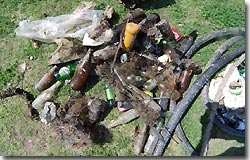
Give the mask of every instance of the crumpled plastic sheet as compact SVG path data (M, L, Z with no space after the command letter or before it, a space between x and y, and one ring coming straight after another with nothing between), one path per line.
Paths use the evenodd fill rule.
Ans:
M43 20L39 20L31 21L27 19L20 22L19 21L19 26L15 30L16 35L18 36L32 39L48 43L50 43L54 42L54 39L61 38L71 37L72 38L83 38L86 32L92 32L97 25L99 25L102 17L103 11L101 10L86 9L88 10L81 10L77 12L75 12L71 14L60 15L55 17L48 17Z

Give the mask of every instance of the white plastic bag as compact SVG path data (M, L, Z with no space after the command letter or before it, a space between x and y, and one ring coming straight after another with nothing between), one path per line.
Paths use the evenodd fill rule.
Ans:
M96 26L100 24L101 19L103 11L101 10L96 10L88 9L86 10L82 10L78 12L75 12L71 14L67 14L54 17L48 17L43 20L29 21L31 20L24 20L19 23L19 27L15 29L15 32L17 36L33 39L44 42L50 43L54 42L54 39L61 38L71 37L74 38L83 38L85 33L90 32L92 32Z

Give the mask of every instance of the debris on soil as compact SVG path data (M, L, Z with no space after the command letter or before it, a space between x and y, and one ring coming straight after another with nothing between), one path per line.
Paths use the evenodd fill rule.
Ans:
M41 92L35 100L34 96L19 88L6 91L0 94L2 98L17 94L23 95L28 100L30 108L38 113L38 108L44 107L44 109L40 114L40 119L45 123L54 123L58 128L59 132L63 132L71 138L72 144L78 147L92 142L99 142L105 140L111 128L121 124L127 123L139 117L143 121L144 125L140 127L140 132L139 139L136 143L135 150L136 155L139 155L143 150L144 145L148 139L147 135L148 127L151 130L160 130L155 127L159 124L159 119L164 119L167 111L169 110L168 105L169 100L173 100L177 101L181 99L183 94L188 87L193 74L201 74L201 68L199 64L190 59L185 59L185 54L192 45L198 35L194 29L189 35L185 36L181 35L175 27L165 19L162 19L156 12L147 16L141 7L131 11L122 18L122 23L115 26L108 21L112 16L115 11L112 7L108 6L105 11L93 10L94 3L83 3L83 5L76 9L73 14L63 15L56 17L50 17L40 21L31 22L27 20L20 22L19 27L15 30L17 35L32 39L33 43L37 41L46 42L55 42L59 45L49 58L48 63L50 68L35 85L35 89ZM105 82L105 100L94 97L84 95L84 89L86 82L92 75L97 76ZM71 89L79 91L79 95L70 97L64 104L53 103L59 88L63 85L67 85L64 81L70 81ZM112 109L117 108L123 112L116 120L111 122L107 128L101 123ZM120 0L118 1L127 7L133 8L145 1L131 0L127 1ZM39 24L41 28L37 30L33 30L31 26ZM61 33L55 32L54 34L50 29L58 29ZM54 26L46 27L49 21ZM75 21L67 21L72 17ZM24 30L32 33L23 33ZM48 33L44 38L44 33ZM60 17L63 22L59 21Z

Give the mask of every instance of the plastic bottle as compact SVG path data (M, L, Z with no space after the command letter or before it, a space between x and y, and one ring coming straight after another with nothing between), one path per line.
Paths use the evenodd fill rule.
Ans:
M245 62L241 63L243 64L240 64L237 68L240 75L241 76L244 78L245 78Z
M105 83L104 87L107 103L109 107L112 107L115 103L115 96L113 92L108 83Z
M81 61L76 67L76 70L72 78L71 83L71 87L73 90L77 90L78 91L82 89L85 84L85 83L90 71L90 56L91 50L89 50L85 56Z
M69 65L68 65L61 68L56 72L55 71L54 75L57 80L64 81L67 79L70 79L74 73L76 69L76 65L78 64L74 63Z
M60 82L62 81L58 81L49 88L45 90L39 95L38 96L32 103L32 107L36 109L38 109L40 107L44 106L45 103L53 98L58 90L58 89L62 83Z
M136 24L132 22L130 22L126 24L124 36L124 49L127 50L128 50L133 47L133 44L137 34L140 28L139 25Z
M143 86L146 90L150 91L154 89L157 85L157 82L161 80L164 80L164 77L160 74L159 74L154 77L155 78L149 79L146 83L145 82Z
M129 84L131 84L137 87L141 87L145 81L146 80L142 77L137 75L132 74L128 76L127 75L126 82Z
M56 79L54 75L55 71L59 69L58 68L57 66L53 66L48 72L44 74L42 78L35 84L35 89L41 92L48 88L54 83L56 82Z
M157 80L155 79L149 79L143 86L146 90L150 91L154 89L157 85Z

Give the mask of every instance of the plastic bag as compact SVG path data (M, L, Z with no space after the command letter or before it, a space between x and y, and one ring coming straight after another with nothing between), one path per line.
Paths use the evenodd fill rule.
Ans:
M245 109L245 80L242 76L241 77L237 68L235 68L232 73L223 89L222 93L222 97L220 97L220 99L224 98L224 104L227 108L231 108L232 109L244 107ZM229 69L232 64L229 64L226 68L226 70L220 74L220 76L215 79L212 79L210 83L209 90L208 94L210 99L213 101L215 100L215 96L220 85L221 84L225 73L227 73ZM241 84L242 88L242 92L239 94L234 94L230 93L229 85L233 82L238 82Z
M90 32L92 32L97 25L99 25L101 20L103 11L101 10L96 10L89 9L85 10L80 10L71 14L67 14L54 17L47 17L46 19L42 20L31 21L29 20L24 20L19 23L19 27L15 29L15 32L17 36L33 39L44 42L50 43L54 42L54 39L61 38L71 37L74 38L83 38L85 33Z

